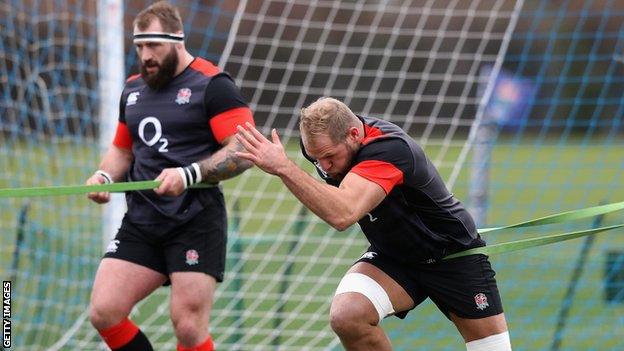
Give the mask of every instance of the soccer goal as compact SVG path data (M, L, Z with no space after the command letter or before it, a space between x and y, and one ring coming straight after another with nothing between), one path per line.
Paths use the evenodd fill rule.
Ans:
M624 4L615 0L569 1L523 0L314 0L225 1L174 0L184 19L188 51L212 61L231 74L249 102L262 133L276 127L291 158L313 173L299 151L298 110L324 95L344 100L357 114L383 118L398 124L420 143L453 192L477 214L482 225L508 224L567 210L624 200L623 124L624 100ZM6 0L0 6L0 188L83 183L97 165L101 149L111 137L105 122L116 119L117 82L137 70L130 29L132 19L150 1L56 1ZM229 215L228 257L225 281L219 285L211 318L211 333L219 350L339 350L341 345L328 326L329 305L335 288L345 271L367 249L365 238L356 226L339 233L308 212L276 178L254 169L223 183ZM0 199L0 275L13 283L13 350L106 350L87 318L88 295L105 240L116 225L119 212L103 210L82 197ZM624 349L621 335L624 300L624 236L615 233L492 257L515 350ZM454 350L463 347L460 335L431 302L425 302L402 321L391 317L382 322L397 350ZM175 349L176 342L169 317L168 288L162 288L137 306L132 315L158 351ZM598 218L550 227L483 235L490 244L624 221L621 212ZM121 16L117 28L101 25L112 13ZM102 101L113 101L113 108L107 111ZM121 43L126 51L115 55Z

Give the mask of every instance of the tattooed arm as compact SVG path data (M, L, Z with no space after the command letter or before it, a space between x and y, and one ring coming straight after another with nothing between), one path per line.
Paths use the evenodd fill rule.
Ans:
M253 163L249 161L236 156L235 153L245 150L233 135L223 140L223 147L218 151L208 158L198 162L200 169L203 183L214 183L237 176L253 165Z
M201 173L201 183L214 183L237 176L247 169L254 165L252 162L238 157L235 153L245 150L234 136L230 136L222 142L223 147L206 159L197 162ZM158 195L176 196L180 195L185 189L184 181L179 172L176 168L168 168L163 170L156 180L161 181L160 186L155 191Z

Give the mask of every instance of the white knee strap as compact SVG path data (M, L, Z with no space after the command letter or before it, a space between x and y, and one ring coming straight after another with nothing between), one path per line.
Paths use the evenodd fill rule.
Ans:
M394 313L394 310L388 295L384 289L374 280L366 275L359 273L348 273L343 277L338 286L335 295L351 292L359 293L363 295L371 301L379 315L379 322L388 315Z
M466 343L466 347L467 351L512 351L511 346L510 339L508 331L502 333L493 335Z

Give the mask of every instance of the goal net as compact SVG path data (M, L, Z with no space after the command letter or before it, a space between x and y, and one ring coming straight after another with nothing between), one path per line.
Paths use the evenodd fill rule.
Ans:
M324 95L342 99L357 114L382 118L398 124L421 144L456 196L477 212L482 225L502 225L566 210L623 200L622 120L624 4L606 0L553 2L533 0L410 0L224 1L175 0L185 23L186 46L192 54L211 60L230 73L249 102L262 133L277 127L290 157L311 173L298 148L298 110ZM368 246L357 225L339 233L308 212L276 178L253 169L223 184L230 219L226 279L218 288L211 318L211 333L219 350L339 350L341 345L328 326L329 304L340 278ZM67 0L50 2L8 0L0 4L0 80L0 168L0 188L83 183L96 166L100 151L97 144L102 119L117 119L115 115L99 116L97 4ZM82 197L0 199L0 275L14 281L14 345L15 349L105 350L86 313L91 284L102 250L101 209ZM516 349L617 349L624 346L617 332L623 317L614 311L624 302L624 241L620 235L604 234L593 239L492 257ZM428 349L458 349L464 341L432 303L426 301L402 321L390 317L382 323L397 350ZM131 315L158 350L175 349L176 342L169 316L169 288L161 288L137 306ZM547 228L483 236L490 243L622 222L622 215L615 214L594 220ZM136 56L131 44L131 20L149 1L133 1L124 3L125 75L137 73Z

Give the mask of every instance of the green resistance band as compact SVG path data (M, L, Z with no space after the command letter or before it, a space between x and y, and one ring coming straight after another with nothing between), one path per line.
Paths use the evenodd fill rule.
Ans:
M159 187L160 181L138 181L134 182L123 182L107 184L85 185L63 186L32 187L22 188L10 188L0 189L0 198L30 197L43 196L50 196L73 195L84 194L92 192L120 192L153 189ZM217 186L214 184L208 184L199 183L190 187L193 188L207 188Z
M498 244L466 250L444 257L446 259L460 257L475 254L484 254L488 255L516 251L549 244L573 239L584 236L596 234L602 232L619 228L624 226L624 224L614 225L615 226L602 227L588 230L551 235ZM506 226L478 229L479 234L513 228L528 227L565 222L604 214L624 209L624 202L613 203L559 213L532 220L521 222Z
M489 255L514 251L526 249L549 244L573 239L606 231L624 227L624 224L619 224L617 225L609 226L586 230L559 234L549 235L540 237L521 240L491 245L490 246L480 247L463 251L446 256L444 259L448 259L477 254L482 254Z
M591 217L624 209L624 202L617 202L608 204L602 205L559 213L536 219L518 223L506 226L478 229L478 233L483 234L489 232L512 228L527 227L565 222L585 218Z
M135 182L122 182L109 184L89 185L59 186L34 187L26 188L8 188L0 189L0 198L23 197L48 196L73 195L82 194L93 192L120 192L153 189L158 187L161 181L137 181ZM517 223L505 226L477 229L480 234L506 229L558 223L600 215L624 209L624 201L581 209L568 211L532 220ZM214 184L207 184L202 183L191 186L191 188L203 188L217 186Z
M154 189L159 185L161 181L139 181L135 182L124 182L108 184L68 186L57 186L22 188L12 188L0 189L0 198L69 195L83 194L93 192L119 192ZM617 225L581 231L558 234L503 243L471 249L453 254L445 257L446 259L482 253L488 255L521 250L577 238L623 227L624 223ZM609 204L569 211L532 220L521 222L506 226L479 229L480 234L506 229L535 226L565 222L608 213L624 209L624 202L618 202ZM196 184L190 188L202 188L216 186L211 184Z

